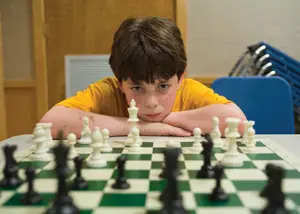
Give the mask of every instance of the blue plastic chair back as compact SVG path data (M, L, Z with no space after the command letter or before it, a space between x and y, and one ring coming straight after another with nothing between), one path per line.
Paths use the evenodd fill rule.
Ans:
M291 88L287 81L279 77L264 77L254 76L252 77L222 77L215 80L211 87L217 93L236 103L244 112L248 120L255 120L255 125L254 127L257 134L295 134L293 103Z

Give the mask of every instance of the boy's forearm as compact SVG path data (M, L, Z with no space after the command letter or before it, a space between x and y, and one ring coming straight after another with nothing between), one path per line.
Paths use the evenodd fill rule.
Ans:
M224 130L227 125L225 121L227 117L233 117L240 118L241 122L239 126L239 131L242 135L243 131L243 126L242 121L247 120L243 112L234 104L215 104L192 110L180 112L173 112L168 116L167 116L163 122L175 126L188 130L192 132L194 128L198 127L201 128L203 134L209 132L212 127L212 117L216 115L219 119L219 127L223 136L224 134Z
M73 133L79 138L81 134L82 126L82 117L86 116L94 118L90 121L90 127L98 126L100 129L107 128L110 132L110 136L123 136L128 134L130 125L127 121L128 118L115 117L97 114L76 109L60 106L56 106L51 109L40 121L42 123L52 123L52 136L55 138L58 134L59 130L65 127L66 134Z

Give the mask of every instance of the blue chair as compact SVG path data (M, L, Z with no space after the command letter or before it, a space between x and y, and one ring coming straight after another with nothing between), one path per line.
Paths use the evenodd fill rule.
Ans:
M212 89L217 93L236 103L244 112L248 120L255 120L255 129L257 134L294 134L295 132L294 118L293 101L291 88L287 81L279 77L272 77L252 76L250 77L222 77L215 80L212 84Z

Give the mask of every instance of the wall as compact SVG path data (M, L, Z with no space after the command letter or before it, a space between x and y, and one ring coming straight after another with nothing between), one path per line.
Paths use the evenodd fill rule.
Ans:
M232 68L234 64L244 51L247 46L261 41L265 41L281 50L300 61L300 50L299 46L300 42L300 0L275 0L253 1L228 0L224 1L210 0L189 0L187 3L188 18L187 29L187 44L188 68L189 76L206 77L214 77L227 75Z

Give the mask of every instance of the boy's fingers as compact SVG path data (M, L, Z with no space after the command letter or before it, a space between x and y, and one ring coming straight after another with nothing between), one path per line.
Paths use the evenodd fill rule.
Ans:
M187 131L180 128L174 127L173 131L174 132L170 134L177 136L185 136L183 137L187 136L191 136L191 133Z

